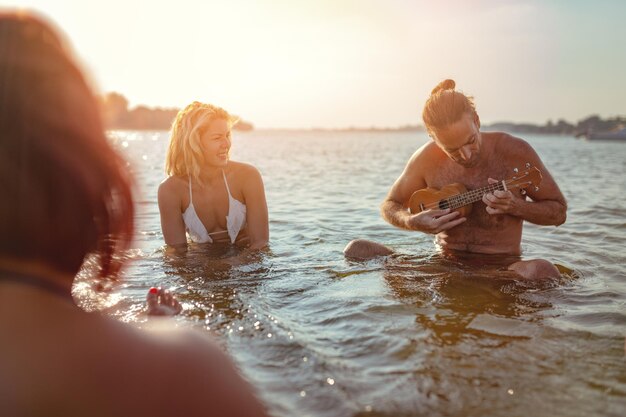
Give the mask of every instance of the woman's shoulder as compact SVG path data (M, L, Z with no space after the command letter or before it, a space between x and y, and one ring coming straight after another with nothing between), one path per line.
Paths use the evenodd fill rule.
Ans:
M250 164L231 160L228 164L228 170L234 175L238 177L242 176L247 178L252 177L260 177L261 174L257 168Z
M158 188L159 195L165 193L169 195L178 194L187 190L188 188L188 179L176 176L169 176L161 182Z

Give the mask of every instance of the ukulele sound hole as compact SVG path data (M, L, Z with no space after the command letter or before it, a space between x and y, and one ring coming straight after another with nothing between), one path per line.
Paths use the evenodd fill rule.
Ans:
M444 210L449 208L450 207L449 203L450 202L446 199L439 201L439 209L440 209Z

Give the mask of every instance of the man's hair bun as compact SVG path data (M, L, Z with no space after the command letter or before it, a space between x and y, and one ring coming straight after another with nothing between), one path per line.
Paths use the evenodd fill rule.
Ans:
M432 90L431 95L435 95L437 93L441 91L450 90L454 90L456 84L454 80L451 79L447 79L441 82Z

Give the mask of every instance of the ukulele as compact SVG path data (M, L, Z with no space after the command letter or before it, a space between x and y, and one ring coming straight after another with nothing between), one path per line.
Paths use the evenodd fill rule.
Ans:
M459 183L450 184L440 189L432 188L421 189L413 193L409 201L409 209L412 215L428 209L451 209L459 212L461 216L467 216L471 211L472 203L482 200L483 195L497 190L504 191L515 188L522 188L522 194L526 194L526 188L532 185L537 191L542 178L541 172L536 167L532 167L527 162L526 170L520 173L516 167L513 171L516 175L508 179L473 190L468 191L464 185Z

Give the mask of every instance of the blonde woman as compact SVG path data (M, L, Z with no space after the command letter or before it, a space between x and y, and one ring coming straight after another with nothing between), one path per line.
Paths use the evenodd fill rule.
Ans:
M177 248L185 247L188 240L199 243L219 243L234 244L252 249L261 249L267 246L269 238L268 213L263 182L259 171L251 165L230 160L229 153L231 146L231 129L237 120L222 108L208 104L193 102L178 113L173 125L170 143L166 158L166 172L169 176L161 184L158 191L158 199L164 242L169 246Z

